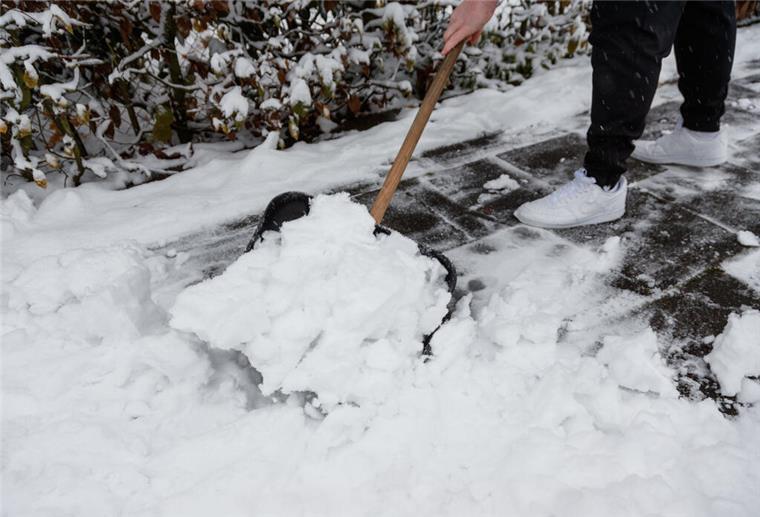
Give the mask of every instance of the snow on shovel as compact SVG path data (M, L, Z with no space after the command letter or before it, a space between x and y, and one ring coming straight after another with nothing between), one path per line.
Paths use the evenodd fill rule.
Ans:
M391 230L381 225L382 221L424 129L437 102L448 80L457 59L464 45L464 41L449 52L438 69L399 151L371 208L370 212L376 223L375 234L390 234ZM302 192L287 192L277 196L270 201L264 213L263 217L246 249L246 253L253 249L267 231L279 231L283 223L305 216L309 213L312 196ZM450 260L441 253L418 243L420 253L438 261L447 270L446 281L449 291L453 294L456 284L456 271ZM430 355L430 340L435 330L424 338L423 354ZM441 322L448 320L451 314L450 309Z

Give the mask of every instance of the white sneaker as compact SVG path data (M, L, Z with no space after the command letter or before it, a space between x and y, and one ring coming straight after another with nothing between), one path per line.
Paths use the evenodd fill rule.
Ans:
M662 136L654 141L636 141L632 157L647 163L684 165L702 167L716 166L727 161L727 139L724 131L710 132L703 132L693 131L683 127L680 121L671 133Z
M564 228L608 222L618 219L624 215L627 190L627 181L623 176L613 188L602 188L597 185L594 178L587 176L585 169L581 168L575 172L574 179L547 196L521 205L513 214L522 222L529 225L545 228Z

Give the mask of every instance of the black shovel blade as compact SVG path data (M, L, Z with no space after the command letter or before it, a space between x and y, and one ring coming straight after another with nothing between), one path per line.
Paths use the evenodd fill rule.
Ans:
M312 198L309 194L294 191L281 194L272 199L265 210L263 217L246 248L246 252L252 250L258 242L262 240L264 233L268 231L279 231L283 223L308 215ZM449 305L447 313L442 320L441 325L451 318L455 302L453 296L455 291L457 278L456 270L452 262L443 254L422 244L417 243L421 254L436 260L443 266L447 273L445 279L449 291L452 295L452 300ZM433 335L440 327L440 325L434 330L423 338L423 355L431 355L430 341ZM374 235L390 235L392 230L380 225L375 225Z
M437 260L444 268L447 272L445 279L449 291L453 294L456 287L456 271L452 262L443 254L423 244L416 243L421 254L430 258ZM376 225L374 232L376 236L380 234L389 235L394 231L382 225Z
M454 295L456 287L457 277L456 269L451 261L443 254L423 244L417 243L418 248L421 254L428 257L436 260L443 266L447 273L445 279L448 289L452 296L447 308L447 312L442 319L440 324L430 333L423 337L423 347L422 356L432 356L432 350L430 342L433 336L440 328L445 323L451 318L456 302ZM391 234L392 230L386 227L379 225L375 225L374 235L382 234L387 235Z
M252 250L257 242L261 240L264 232L269 231L274 231L279 232L283 223L303 217L309 213L312 196L308 194L301 192L292 191L281 194L272 199L265 210L263 217L246 248L246 252Z

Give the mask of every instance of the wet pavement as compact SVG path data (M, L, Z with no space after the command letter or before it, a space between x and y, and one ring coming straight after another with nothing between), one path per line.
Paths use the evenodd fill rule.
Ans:
M748 250L737 241L736 231L749 230L760 236L760 195L746 196L747 187L760 184L760 74L733 83L724 122L731 127L731 158L728 164L708 169L649 165L630 159L627 176L630 186L626 216L614 223L554 231L559 236L581 246L598 246L611 236L621 236L625 252L621 267L607 279L613 297L636 299L635 303L618 304L619 312L607 315L608 321L639 318L655 328L665 349L661 352L673 369L681 394L692 399L714 398L728 415L736 412L738 402L722 395L703 357L711 350L710 339L722 332L730 313L749 307L760 308L760 293L722 271L721 263ZM516 135L494 134L425 152L416 161L416 170L425 171L402 182L385 219L384 224L440 251L473 245L498 230L519 224L512 214L520 204L544 195L571 178L586 152L583 133L554 131ZM195 265L198 278L216 275L241 253L259 217L255 213L244 220L174 242L169 246L189 254L188 262ZM672 100L651 109L644 137L653 138L673 127L678 116L678 102ZM359 202L370 205L380 185L379 176L377 182L342 186ZM489 191L483 185L506 174L520 186L512 191ZM578 114L575 127L583 128L588 114ZM471 280L460 292L481 287Z

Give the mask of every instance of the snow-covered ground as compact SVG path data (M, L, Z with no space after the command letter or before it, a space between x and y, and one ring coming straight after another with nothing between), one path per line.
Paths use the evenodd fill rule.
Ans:
M45 198L32 188L14 193L2 202L2 513L9 516L198 515L593 515L754 516L760 506L760 408L748 406L734 419L725 418L711 399L696 402L680 398L660 355L657 334L640 320L603 324L610 289L605 280L620 265L625 249L614 235L599 245L577 245L550 233L515 225L448 254L464 273L461 284L476 280L485 286L459 301L454 317L433 337L433 359L409 361L365 351L360 368L392 371L394 383L383 385L383 397L345 397L325 411L317 410L310 394L264 396L258 386L261 379L239 346L212 347L226 317L238 329L258 322L233 300L219 300L240 314L204 312L204 302L225 294L191 288L182 294L186 254L155 250L183 236L261 211L273 195L292 188L316 193L355 181L374 181L396 151L413 114L411 110L400 120L324 142L277 152L268 144L247 153L211 155L194 170L125 191L110 191L96 184L53 192ZM495 130L517 136L575 124L571 118L589 107L590 66L577 59L505 93L485 90L444 102L435 112L419 149L429 149ZM748 401L760 401L757 383L745 377L760 375L760 312L749 307L731 317L708 359L725 390ZM760 28L752 27L739 32L735 76L749 75L760 43ZM751 247L744 256L723 265L727 273L757 288L758 253ZM503 181L492 187L508 191L516 185ZM252 260L240 259L232 279ZM341 372L359 360L351 354ZM671 63L663 71L665 79L674 75ZM422 166L413 164L409 174L421 174Z

